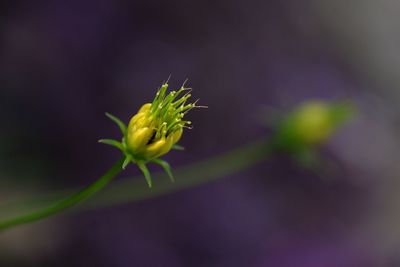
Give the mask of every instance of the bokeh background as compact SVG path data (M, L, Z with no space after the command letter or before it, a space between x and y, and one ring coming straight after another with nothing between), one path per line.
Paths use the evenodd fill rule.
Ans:
M325 0L283 1L273 0L239 1L79 0L66 1L1 1L0 7L0 202L88 184L105 171L118 157L118 152L96 142L103 137L118 137L118 131L104 115L107 110L127 121L140 105L151 100L157 87L171 75L170 84L178 88L187 77L194 93L209 109L193 111L190 115L195 127L184 135L182 143L188 149L184 153L172 152L166 157L174 168L224 152L269 134L262 118L266 110L276 109L285 112L306 99L350 100L358 105L358 116L322 148L322 153L332 166L324 176L303 168L286 157L277 157L229 177L197 187L153 199L59 217L0 233L0 266L182 266L367 267L400 267L400 234L399 131L400 39L399 2L388 0ZM140 174L132 166L122 176Z

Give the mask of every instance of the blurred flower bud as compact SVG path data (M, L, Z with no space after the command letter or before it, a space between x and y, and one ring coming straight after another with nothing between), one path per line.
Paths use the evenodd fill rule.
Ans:
M325 142L334 134L341 124L347 120L353 114L353 110L352 106L346 103L331 103L320 101L307 101L302 104L284 119L279 128L277 138L279 146L284 149L295 150L316 146Z

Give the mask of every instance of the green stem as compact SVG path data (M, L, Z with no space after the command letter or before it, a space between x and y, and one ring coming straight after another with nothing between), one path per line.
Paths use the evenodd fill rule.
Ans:
M149 188L142 175L128 179L123 179L114 183L106 188L71 211L74 212L86 210L91 210L133 202L155 197L197 186L211 181L237 173L258 163L265 160L272 154L276 152L276 148L272 142L261 139L216 156L173 170L175 182L171 182L163 171L152 175L154 183L152 189ZM120 171L123 160L121 160L107 173L93 184L79 193L70 197L55 205L31 214L0 222L0 230L13 226L41 219L53 214L61 211L89 197L102 188ZM29 197L24 200L12 203L0 203L0 210L5 213L5 209L14 211L25 212L41 207L58 199L71 195L71 191L68 190L64 192L52 193L36 197Z
M273 154L278 152L276 147L272 142L262 139L224 153L220 155L211 157L205 160L172 170L175 178L175 182L171 182L163 171L152 176L153 180L153 186L150 190L142 177L135 177L132 179L124 179L115 183L80 206L80 210L90 210L118 205L142 200L157 197L201 185L211 181L232 175L266 160Z
M87 199L100 190L106 186L115 176L119 174L122 169L123 159L122 159L117 162L101 177L93 183L80 191L52 205L42 209L23 215L1 221L0 222L0 231L19 225L40 220L63 211Z

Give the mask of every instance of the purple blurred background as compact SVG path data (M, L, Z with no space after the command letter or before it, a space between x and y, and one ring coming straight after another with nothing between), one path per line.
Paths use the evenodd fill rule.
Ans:
M292 1L179 1L88 1L2 1L0 7L0 201L41 192L86 185L103 173L118 157L118 152L96 143L99 138L119 136L118 130L103 114L108 111L127 121L143 103L151 100L158 86L172 74L171 85L178 88L187 77L194 93L209 109L193 111L190 116L195 128L186 132L182 142L188 151L170 153L166 158L176 167L218 154L266 135L268 131L260 122L261 111L267 106L287 111L305 99L352 100L360 107L358 117L323 148L324 154L334 166L327 177L321 177L283 157L278 157L230 177L191 189L150 200L56 218L22 227L0 234L0 266L212 266L337 267L400 266L400 185L398 181L399 129L398 91L400 62L398 50L400 22L395 12L400 6L392 1ZM132 166L123 176L140 173Z

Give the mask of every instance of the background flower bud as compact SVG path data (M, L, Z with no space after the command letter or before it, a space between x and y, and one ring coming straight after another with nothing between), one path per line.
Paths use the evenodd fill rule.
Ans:
M338 103L330 103L322 101L307 101L294 110L286 119L284 119L278 129L277 138L278 146L285 149L296 150L312 147L324 143L335 133L339 126L353 114L353 109L350 104Z
M294 121L294 129L299 139L303 141L306 144L312 145L321 143L325 141L330 137L336 126L333 122L331 115L331 111L330 106L323 102L313 101L315 102L307 102L300 106L297 112L295 113L293 123Z

